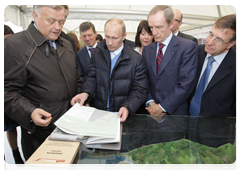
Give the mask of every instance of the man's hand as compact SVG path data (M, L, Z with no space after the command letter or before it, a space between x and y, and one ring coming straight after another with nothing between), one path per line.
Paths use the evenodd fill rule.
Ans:
M38 108L37 108L32 112L31 116L31 120L32 119L35 125L39 126L46 127L50 124L52 119L51 114L47 112L42 109Z
M156 104L155 102L152 102L149 107L144 108L151 114L149 115L165 115L166 114L159 105L160 104Z
M122 122L126 121L127 117L128 117L129 113L128 109L126 107L122 107L119 109L118 116L120 118L120 122Z
M80 103L80 106L82 106L87 99L89 95L87 94L89 93L84 93L86 92L79 94L72 98L71 103L72 107L75 103Z

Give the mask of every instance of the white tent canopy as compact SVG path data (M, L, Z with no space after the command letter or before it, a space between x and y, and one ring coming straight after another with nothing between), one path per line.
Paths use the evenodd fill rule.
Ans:
M66 22L63 29L64 32L75 32L79 37L79 26L82 22L86 21L90 21L95 25L96 31L104 36L104 25L107 20L111 18L118 18L123 20L126 25L127 32L128 34L127 38L134 40L138 24L142 20L147 18L149 12L153 7L154 5L93 5L69 5L69 14ZM236 14L236 10L235 7L228 5L170 5L174 9L179 9L183 14L183 23L180 29L181 31L192 35L198 38L206 38L206 33L217 19L225 15L232 14ZM33 19L32 16L32 5L10 5L5 8L4 14L4 18L5 22L10 21L14 24L20 26L25 30Z

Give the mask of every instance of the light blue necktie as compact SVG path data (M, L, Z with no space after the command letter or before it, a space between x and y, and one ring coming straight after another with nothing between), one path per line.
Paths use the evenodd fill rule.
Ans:
M52 48L56 50L56 47L54 46L54 42L49 40L47 40L47 41Z
M198 116L200 111L202 96L208 82L209 75L212 68L212 64L215 60L213 56L210 56L208 59L208 63L206 68L203 74L202 75L196 91L193 97L190 105L189 112L191 116Z

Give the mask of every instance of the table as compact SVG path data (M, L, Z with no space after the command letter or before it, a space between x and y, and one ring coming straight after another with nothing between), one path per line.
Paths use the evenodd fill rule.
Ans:
M82 152L77 163L84 164L107 164L130 163L148 163L146 164L154 163L158 164L167 163L201 163L199 164L208 163L233 163L236 158L236 149L235 145L236 135L236 118L199 117L193 118L186 116L174 116L170 115L160 116L152 116L144 114L134 114L129 116L126 122L123 123L121 151L101 150L97 150L93 153ZM179 158L173 158L176 154ZM205 153L206 151L208 155L206 157Z

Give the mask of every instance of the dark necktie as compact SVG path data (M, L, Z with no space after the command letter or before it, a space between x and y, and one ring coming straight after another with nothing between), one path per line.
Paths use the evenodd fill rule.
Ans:
M95 48L89 48L89 51L92 53L94 49Z
M209 75L212 68L212 64L215 60L213 56L210 56L208 59L208 63L206 68L202 75L197 88L195 93L193 97L190 105L189 112L191 116L198 116L200 112L202 96L208 82Z
M164 47L164 44L160 43L159 46L159 48L156 61L157 65L157 73L159 70L160 66L162 62L163 56L162 48Z

